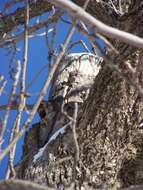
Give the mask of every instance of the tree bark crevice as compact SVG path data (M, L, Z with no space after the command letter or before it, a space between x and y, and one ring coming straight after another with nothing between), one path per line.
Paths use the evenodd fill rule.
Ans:
M43 148L50 138L49 134L55 130L63 127L68 120L65 115L48 104L46 108L48 111L49 117L46 121L41 118L40 122L32 127L27 134L25 139L23 156L23 160L16 166L17 178L31 180L37 183L54 188L65 186L67 189L74 180L75 185L74 189L87 189L87 187L103 189L104 186L111 190L128 187L131 185L138 185L143 184L143 135L143 130L140 126L143 116L143 106L142 97L140 97L138 91L131 85L131 80L135 81L137 85L143 86L143 73L142 68L143 60L142 51L128 45L121 43L116 39L113 44L119 52L119 56L112 53L107 54L112 58L115 65L117 65L125 77L124 78L116 71L111 68L103 61L101 70L95 79L94 83L90 90L88 98L79 104L79 111L77 121L76 130L80 152L80 160L75 165L75 156L76 152L72 133L71 126L67 127L65 131L47 145L39 158L34 162L35 155ZM114 27L133 33L142 37L143 10L142 12L143 3L139 0L131 1L129 11L122 16L115 15L115 12L110 10L99 1L90 1L87 9L91 14L107 24ZM71 117L74 109L67 100L67 112ZM46 2L45 11L50 9L51 5ZM9 32L14 25L12 23L9 28L4 30ZM57 112L60 112L57 120L53 122ZM83 0L76 1L79 5L83 5ZM133 72L127 69L128 64L132 67ZM42 2L44 6L45 1ZM41 14L37 12L36 14Z

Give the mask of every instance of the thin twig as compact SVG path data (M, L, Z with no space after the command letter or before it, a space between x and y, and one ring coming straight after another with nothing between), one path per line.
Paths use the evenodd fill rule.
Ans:
M109 51L111 51L116 54L118 55L119 53L119 51L115 48L111 42L108 41L110 40L108 40L102 35L98 33L96 33L97 38L98 36L102 41L103 39L103 41L107 47Z
M71 46L69 46L67 51L71 50L75 45L81 44L84 48L86 52L90 52L90 51L87 46L83 40L78 40L80 41L76 41L71 44L69 45Z
M73 118L71 121L72 121L72 132L73 138L75 149L74 165L73 173L73 177L72 181L70 185L71 186L75 184L73 183L72 182L75 182L76 176L76 170L77 164L79 160L79 147L77 139L76 128L76 123L78 111L78 104L76 101L74 104L75 106ZM88 4L90 1L91 0L86 0L83 7L84 10L87 8Z
M18 110L19 104L16 103L15 105L14 103L12 104L6 105L8 104L4 105L0 105L0 110L7 110L7 108L8 106L10 110ZM24 110L26 109L31 110L33 108L33 104L26 104Z
M87 83L83 85L79 86L74 89L72 89L67 95L66 93L65 99L67 99L71 97L72 96L74 96L83 91L85 91L89 89L93 84L93 82L89 82L91 83Z
M46 26L48 24L52 23L53 21L57 21L62 14L62 12L59 12L54 15L47 18L46 20L36 24L32 26L27 28L28 32L29 35L35 32L41 28ZM3 38L5 39L0 40L0 47L2 47L9 44L14 43L16 43L24 39L24 32L22 32L22 33L13 37Z
M78 103L74 103L75 107L74 110L73 122L72 127L72 131L74 143L75 149L75 169L77 165L77 163L79 160L79 147L77 139L76 128L76 123L78 111Z
M73 121L73 118L70 116L69 115L65 110L64 112L64 102L61 107L61 113L71 121Z
M113 53L118 54L119 53L116 48L112 45L110 41L101 34L97 33L96 34L94 41L96 41L96 37L98 37L102 40L103 40L107 48L111 51L113 51ZM80 22L80 26L79 24L77 25L74 20L73 18L72 20L73 24L77 27L75 28L81 28L87 32L88 32L89 35L90 33L89 31L83 22Z
M80 92L84 90L86 90L90 88L93 83L89 83L85 84L76 88L72 90L67 94L66 93L65 100L71 97L72 96L76 95ZM0 110L6 110L9 105L10 110L17 110L19 105L19 104L14 103L16 104L6 105L8 104L2 105L0 105ZM30 111L33 107L35 105L31 104L26 104L24 110L24 111L26 110ZM66 112L62 110L62 112L70 121L71 119L71 118ZM32 81L34 82L33 79Z
M92 84L93 83L88 83L71 90L65 97L65 99L69 99L68 98L75 95L84 90L86 90L90 88ZM39 76L44 69L47 68L47 64L45 64L41 69L35 76L29 84L27 85L26 90L30 88L32 84L36 81ZM12 110L17 110L19 105L19 104L14 103L10 105L4 104L6 105L0 105L0 110L6 110L9 105L9 109ZM24 111L26 110L30 111L33 107L35 105L31 104L26 104L24 110ZM66 112L62 110L62 113L70 120L72 119Z
M12 104L12 103L14 99L15 93L16 95L16 90L19 79L21 69L20 65L20 61L18 59L17 63L16 72L14 78L14 80L11 91L9 95L8 105ZM0 138L2 140L4 136L5 131L8 119L10 110L10 108L11 107L7 106L5 115L3 119L1 131Z
M75 150L74 161L74 165L72 179L73 177L72 182L76 181L75 180L76 176L76 169L79 159L79 145L77 139L76 129L76 125L78 110L78 104L76 101L74 104L74 107L75 105L73 117L70 117L67 113L63 111L63 107L62 109L62 113L70 120L71 124L70 124L72 131L73 141ZM69 183L68 187L70 185Z
M80 7L78 6L74 3L70 1L52 0L52 3L64 10L68 12L73 18L77 18L85 23L90 26L93 30L95 34L98 32L112 39L117 39L121 41L131 45L135 47L142 48L143 48L143 38L137 36L127 32L114 28L103 23L97 19L92 16ZM51 0L47 0L48 2L50 1L51 3Z
M57 57L56 61L51 70L41 90L35 104L34 105L30 113L29 114L29 115L22 128L17 134L16 136L11 142L4 150L1 154L0 157L0 162L3 159L14 145L24 133L28 127L32 120L41 102L43 98L46 93L50 83L56 70L59 65L62 58L71 39L72 36L75 31L75 27L73 25L69 30L69 31L63 45L61 49L61 51Z
M143 98L143 88L138 84L137 84L136 80L129 79L126 75L126 74L123 73L117 64L114 64L113 60L107 56L99 46L97 47L97 44L95 44L95 47L98 48L98 50L100 54L100 55L104 60L106 62L107 66L116 71L117 71L117 74L123 78L131 85L135 88L141 97ZM94 43L94 41L95 37L89 34L84 30L78 28L79 32L80 32L85 35L86 35L89 40L93 45ZM133 71L131 66L129 67L128 65L128 69L131 74L132 72L133 77L134 75L133 79L134 78L136 77L134 71Z
M4 79L4 76L2 75L0 75L0 81L1 83Z
M16 119L15 119L13 127L11 132L10 139L10 143L19 131L20 121L21 121L22 113L25 107L26 101L25 93L25 89L26 71L27 66L28 48L28 29L27 29L29 22L29 0L26 0L26 17L25 26L24 49L24 59L22 68L21 85L20 100L17 113ZM7 179L12 176L13 177L15 177L15 170L13 164L13 162L15 154L16 148L16 143L12 148L9 153L9 157L8 168L6 177Z
M69 25L73 25L71 24L73 23L67 20L61 16L60 19L61 21Z
M122 13L117 9L112 0L110 0L113 10L117 13L115 14L119 14L122 15Z
M119 9L121 14L123 14L122 4L121 1L123 0L119 0Z
M83 6L84 11L87 7L90 1L91 0L86 0Z
M48 50L48 56L49 68L48 69L50 70L52 65L53 57L53 56L55 52L54 48L55 44L57 29L57 22L52 23L54 24L53 28L53 32L52 33L50 43L49 40L48 35L46 35L46 43ZM47 32L47 28L49 27L46 27L46 34Z
M35 75L35 77L27 84L26 89L27 90L31 87L38 78L43 71L48 67L48 64L45 64Z
M8 81L4 80L0 83L2 83L0 87L0 96L1 96L5 87L7 83L7 82Z

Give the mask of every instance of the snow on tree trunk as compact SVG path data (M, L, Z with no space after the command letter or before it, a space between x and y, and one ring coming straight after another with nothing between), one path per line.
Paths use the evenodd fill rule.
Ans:
M46 186L51 186L55 188L64 186L67 187L73 182L75 182L75 189L88 189L89 187L100 188L116 189L120 187L127 187L133 184L142 184L143 178L143 131L140 127L143 113L143 102L137 91L129 83L130 79L136 80L138 84L142 86L143 78L142 66L143 62L142 52L131 47L117 42L113 44L119 52L119 56L111 54L115 64L117 64L123 73L127 76L126 80L121 77L117 72L110 68L103 62L101 70L97 76L92 87L89 95L87 99L79 103L79 108L76 129L80 151L80 159L76 167L74 162L75 150L73 135L70 127L65 127L65 121L69 121L62 113L57 116L61 119L55 125L64 127L58 136L46 146L46 139L51 137L46 135L53 131L52 125L56 123L53 120L56 111L52 101L47 103L49 117L47 121L49 128L45 128L45 121L38 123L28 132L25 140L23 160L16 168L18 178L31 180ZM130 1L131 5L128 13L118 17L108 10L106 6L99 6L102 4L93 0L88 8L89 12L96 16L98 10L102 10L98 16L102 20L111 25L142 36L142 30L141 26L142 20L142 1L136 0L134 3ZM73 115L74 107L72 102L67 103L64 108L71 117ZM136 78L128 71L125 63L131 63L131 65L136 72ZM83 0L79 0L78 3L82 4ZM35 155L37 155L37 159L33 160ZM58 102L58 106L62 104ZM44 129L42 133L40 129ZM39 136L40 133L44 135Z
M80 149L80 159L76 168L76 175L74 176L74 158L75 150L71 128L67 126L66 130L60 133L55 140L51 141L48 145L43 148L39 149L41 146L39 140L39 132L42 128L42 124L39 124L38 130L34 125L28 134L25 143L25 150L24 159L21 165L18 173L18 177L24 179L28 179L47 186L57 187L70 185L75 176L75 180L77 189L83 186L87 186L98 187L106 186L110 189L135 184L139 184L143 181L142 164L143 156L142 152L143 136L143 131L138 127L142 118L142 109L143 105L142 100L138 95L138 92L132 87L114 71L113 71L103 63L103 67L97 76L93 87L92 88L89 96L84 104L80 104L76 129L78 137L78 141ZM63 127L68 120L61 114L57 123L58 127ZM66 106L67 113L68 113L72 116L74 107L70 101ZM134 58L134 66L138 63L140 57L138 53ZM55 111L53 109L49 115L47 123L53 123L49 120L53 120L51 113ZM140 78L141 80L142 73L140 73Z

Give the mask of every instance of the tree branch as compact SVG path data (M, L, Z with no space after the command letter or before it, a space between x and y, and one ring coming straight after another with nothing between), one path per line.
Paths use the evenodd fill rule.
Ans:
M4 16L0 18L0 40L1 40L4 34L7 33L11 32L13 29L19 25L24 24L25 20L25 15L24 13L25 7L21 7L23 8L18 8L14 13ZM51 10L52 8L52 7L51 3L45 2L47 1L39 0L35 3L31 1L30 6L30 19L39 15L43 14L43 13Z
M0 87L0 96L1 96L5 87L7 83L7 82L1 74L0 76L0 84L1 82Z
M25 190L30 190L28 189L33 190L53 190L56 188L51 188L42 186L32 182L24 180L5 180L1 182L0 183L0 189L3 190L8 190L6 189L13 190L20 190L18 189Z
M68 33L63 45L62 46L61 51L58 56L55 62L55 63L50 71L50 73L49 73L47 78L40 92L35 104L34 105L30 113L29 114L29 115L23 126L23 128L19 131L17 135L13 140L5 149L1 154L0 156L0 160L2 160L7 154L10 150L15 144L24 133L28 127L32 120L42 100L47 91L47 90L52 79L56 70L57 69L64 54L68 45L75 30L75 27L73 26L69 29L69 33Z
M121 41L131 45L139 48L143 48L143 38L141 38L130 33L119 30L115 28L109 26L103 23L95 18L85 11L80 7L70 1L53 0L52 3L64 10L68 12L72 17L77 18L82 21L89 25L91 27L95 34L98 32L112 39L117 39ZM48 0L46 1L51 1L49 0Z
M59 16L63 15L61 14L63 13L59 12L49 17L45 20L40 22L41 23L38 23L32 26L27 28L28 32L29 35L35 32L41 28L49 24L58 20ZM10 43L15 43L19 41L24 39L24 32L23 32L18 35L11 37L6 37L0 40L0 47L2 47L9 44Z
M14 82L13 82L11 91L9 95L8 105L12 105L11 104L13 101L14 97L16 93L16 89L18 84L21 68L20 66L20 62L18 59L17 64L16 73L14 77ZM0 137L1 140L3 140L4 135L8 119L10 110L10 108L11 107L7 106L5 115L3 119L1 130Z

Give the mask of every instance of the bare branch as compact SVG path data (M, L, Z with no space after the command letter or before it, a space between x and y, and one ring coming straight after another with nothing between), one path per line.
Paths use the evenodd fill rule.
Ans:
M9 96L8 105L11 105L13 101L14 97L15 93L16 95L16 90L19 79L21 69L20 65L20 61L18 59L17 64L16 73L14 77L14 81L12 87L12 89ZM2 123L2 127L0 137L1 141L3 139L4 133L6 128L7 122L9 115L10 108L11 107L7 106L5 115Z
M44 69L45 70L48 66L48 64L45 64L35 75L35 77L31 80L32 81L28 83L26 87L26 90L28 90L34 83L38 78ZM26 107L27 107L27 106L26 105Z
M75 148L75 152L74 165L76 171L77 164L79 160L79 147L77 139L76 128L76 123L78 111L78 103L73 104L75 105L75 107L73 119L72 129L73 139Z
M28 32L27 28L29 23L29 0L26 0L26 19L25 24L24 47L24 59L22 69L21 83L20 100L19 104L18 109L17 115L15 120L14 123L11 133L10 138L10 143L19 131L19 129L22 113L25 107L26 100L25 93L25 89L26 71L27 65L28 47ZM6 180L7 179L10 177L15 177L15 172L14 168L13 163L14 158L16 149L16 145L15 143L9 153L9 161L8 168L6 176Z
M76 41L70 44L70 46L69 46L67 51L68 51L74 47L76 45L77 45L81 44L85 50L86 52L90 52L90 51L87 46L83 40L78 40L80 41Z
M48 49L48 70L50 70L53 62L54 61L53 58L54 53L55 55L55 50L54 49L56 37L57 31L57 22L54 22L53 25L53 31L51 36L51 40L50 41L48 35L44 36L46 37L45 41L46 39L46 45ZM46 26L46 35L48 32L48 26Z
M92 86L93 83L87 83L87 84L79 86L76 88L71 90L65 97L65 99L69 99L68 98L77 94L80 92L81 92L88 89ZM1 110L1 105L0 108Z
M5 190L15 190L13 189L17 190L21 189L22 190L30 190L28 189L33 190L55 190L55 188L51 188L39 185L36 183L24 180L3 180L5 181L1 181L0 184L0 189Z
M0 39L2 39L4 34L6 34L10 32L17 26L25 23L25 16L24 11L25 13L25 7L21 7L23 8L18 8L15 12L8 15L6 15L2 16L0 20L2 28L1 26L0 31ZM47 2L42 0L38 0L36 3L32 1L30 3L30 18L32 18L41 14L42 13L52 10L52 6L51 3L47 3Z
M103 52L104 51L94 43L95 36L94 38L94 36L89 34L84 30L80 28L78 28L78 31L85 35L86 35L90 42L91 43L94 45L95 44L95 50L96 49L98 48L99 53L102 58L103 56L104 61L106 62L107 66L116 71L117 71L118 75L119 75L123 78L131 85L135 88L141 97L143 98L143 89L137 82L137 81L131 78L130 80L125 73L123 73L117 64L114 64L113 60ZM131 66L129 67L128 65L128 69L130 73L133 73L131 74L135 77L132 78L136 78L135 74ZM127 63L122 63L125 64Z
M1 96L5 87L7 83L7 81L3 79L5 78L2 76L0 76L0 80L2 84L1 83L0 90L0 96Z
M47 18L46 20L36 24L30 27L27 27L28 33L29 35L35 32L41 28L47 25L48 24L53 23L51 22L57 21L57 20L59 17L60 16L63 14L59 11L59 12ZM1 40L0 41L0 47L2 47L11 43L15 43L19 41L24 39L24 32L22 32L22 33L13 37L6 37Z
M17 190L21 189L22 190L30 190L28 189L33 190L55 190L55 188L48 187L42 186L36 183L25 180L21 180L15 179L17 180L4 180L0 182L0 189L5 190L10 189L8 190L13 190L13 189ZM142 185L138 185L136 186L132 186L127 188L119 189L122 190L142 190L143 188L143 186ZM69 188L65 188L68 190L74 190L74 182ZM93 188L88 186L87 187L88 190L93 190ZM103 190L103 187L102 189L100 188L94 188L94 190Z
M10 110L17 110L19 106L19 104L12 104L8 105L0 105L0 110L7 110L7 108L8 106ZM33 104L26 104L25 107L24 111L26 109L31 110L33 108Z
M35 104L34 105L26 121L23 126L23 127L18 133L14 139L12 141L1 154L0 156L0 160L2 160L7 154L14 145L23 134L26 130L31 122L40 104L43 98L46 93L53 76L65 52L68 45L73 34L75 30L75 28L73 25L69 30L69 32L67 36L61 49L61 51L58 57L57 58L55 63L50 71L50 72L40 92Z
M68 12L72 17L77 18L82 21L89 25L93 30L95 34L96 33L98 32L106 36L111 38L112 39L117 39L121 41L131 45L139 48L143 48L143 38L141 38L137 36L130 33L119 30L115 28L109 26L103 23L95 18L85 11L80 7L73 3L74 2L69 1L53 0L52 3L58 6L62 9ZM46 0L49 1L51 0Z

